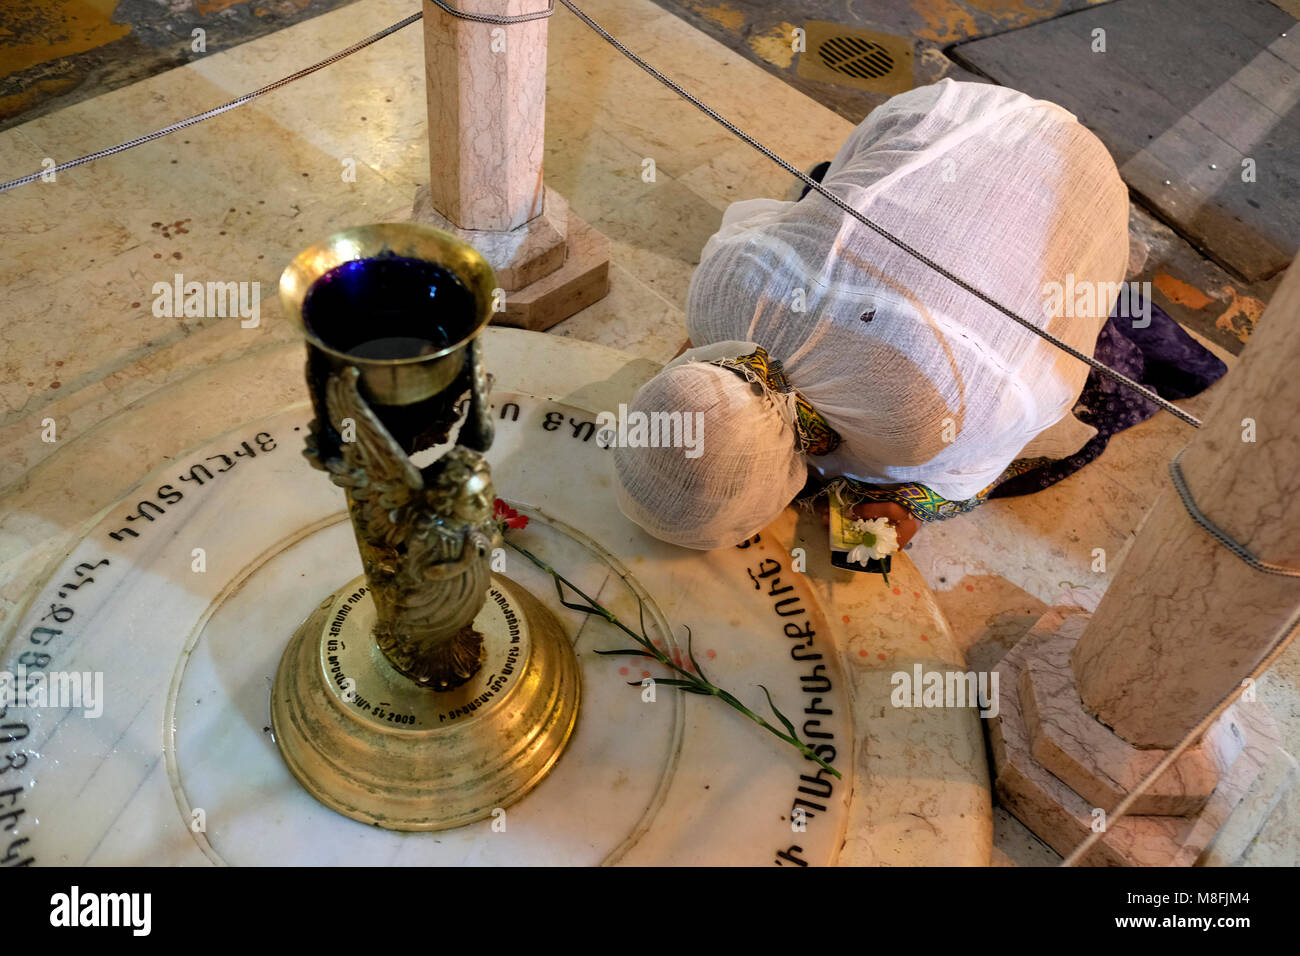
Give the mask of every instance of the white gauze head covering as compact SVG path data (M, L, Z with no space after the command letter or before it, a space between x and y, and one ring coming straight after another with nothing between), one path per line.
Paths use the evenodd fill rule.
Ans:
M733 371L699 360L730 356L726 348L690 349L638 390L628 407L628 418L637 413L700 413L699 457L688 457L683 447L614 447L618 502L625 515L657 538L686 547L709 549L733 545L758 532L786 507L806 482L807 471L803 456L798 452L788 410L758 386ZM724 343L743 348L742 343Z
M754 200L733 204L705 248L688 293L687 327L696 346L726 342L757 343L782 365L791 383L844 439L837 450L807 461L825 471L879 483L916 482L953 501L974 497L1021 454L1069 454L1092 434L1069 414L1089 370L907 254L813 191L798 203ZM887 230L997 300L1088 355L1124 280L1128 251L1128 193L1101 142L1064 109L1005 88L946 80L896 96L878 108L852 133L825 175L823 185ZM784 457L776 474L768 464L705 456L688 463L691 473L662 467L649 474L645 458L624 457L618 472L624 488L637 487L635 521L665 540L734 544L778 514L775 490L791 485ZM768 441L757 434L774 426L756 414L754 401L714 405L706 441L724 436L738 454ZM637 400L686 399L651 382ZM713 527L707 502L728 498L726 514ZM1046 314L1053 282L1060 287L1057 314ZM673 522L686 514L694 526L684 531Z

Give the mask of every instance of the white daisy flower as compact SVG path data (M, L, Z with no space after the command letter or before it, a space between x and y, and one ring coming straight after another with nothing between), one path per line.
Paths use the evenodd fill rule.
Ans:
M881 559L899 550L896 527L886 518L880 517L871 519L857 519L851 526L853 530L866 536L870 536L874 539L872 543L863 542L852 549L847 556L847 560L866 566L869 559Z
M863 545L858 545L848 552L846 559L848 562L857 563L865 567L868 565L871 556L868 548Z

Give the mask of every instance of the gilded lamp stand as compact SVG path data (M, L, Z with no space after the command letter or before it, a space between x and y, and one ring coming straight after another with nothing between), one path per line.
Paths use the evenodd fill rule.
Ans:
M499 542L490 472L484 456L492 441L488 385L478 335L491 318L492 270L471 246L440 230L411 224L382 224L348 230L302 252L281 276L281 301L307 340L307 380L315 415L307 442L306 457L344 490L365 574L325 598L293 636L278 668L270 706L275 739L293 775L323 804L354 819L396 830L439 830L479 820L519 798L542 778L558 758L575 725L580 693L579 672L571 645L555 617L524 589L490 570L491 551ZM421 468L409 456L435 447L443 451Z

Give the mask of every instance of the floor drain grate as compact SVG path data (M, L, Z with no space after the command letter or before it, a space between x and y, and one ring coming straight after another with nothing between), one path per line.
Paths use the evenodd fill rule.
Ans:
M873 32L824 21L808 21L806 25L807 52L799 54L797 73L809 79L890 95L908 90L913 86L913 58L912 43L909 38Z
M855 37L838 36L829 39L820 46L817 52L822 61L831 69L849 76L863 79L883 77L894 69L895 61L888 51L881 45Z

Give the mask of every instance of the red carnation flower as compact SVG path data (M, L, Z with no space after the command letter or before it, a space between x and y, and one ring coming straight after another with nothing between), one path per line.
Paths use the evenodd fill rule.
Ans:
M494 516L499 520L504 519L504 523L508 528L520 530L524 529L530 520L528 516L520 514L517 510L508 505L504 500L497 498L494 503Z

